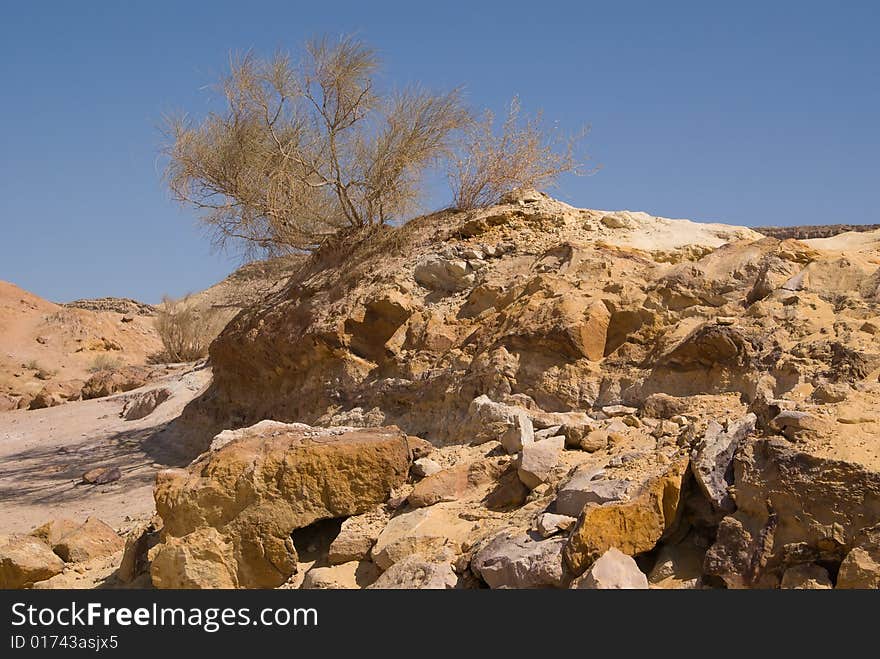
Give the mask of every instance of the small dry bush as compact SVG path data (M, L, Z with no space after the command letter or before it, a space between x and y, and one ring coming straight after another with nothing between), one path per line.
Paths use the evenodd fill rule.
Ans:
M545 126L540 113L533 117L522 117L519 100L514 98L498 131L494 114L487 110L480 119L473 121L467 128L460 148L448 162L448 177L452 190L454 207L460 211L498 203L499 198L506 193L521 188L540 188L554 185L562 175L592 173L584 170L583 161L588 159L582 145L589 130L585 128L573 136L565 136L554 128Z
M191 303L189 295L179 300L174 300L166 296L156 315L155 326L162 341L164 349L162 353L153 356L151 361L168 363L194 361L207 355L208 348L216 333L210 314L199 309Z
M93 359L92 363L88 369L89 373L96 373L117 370L123 366L123 362L119 359L106 354L99 354Z

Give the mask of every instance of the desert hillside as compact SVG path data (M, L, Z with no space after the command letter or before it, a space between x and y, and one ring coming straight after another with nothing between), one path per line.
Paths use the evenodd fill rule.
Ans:
M161 342L154 328L148 308L95 310L55 304L30 293L11 283L0 281L0 397L0 410L28 406L42 390L59 400L78 396L82 384L98 371L145 364L149 355L161 350Z
M174 373L121 397L81 402L38 412L16 411L0 416L0 427L17 429L6 438L30 442L29 496L3 499L10 513L38 513L41 492L50 492L60 514L45 528L7 541L6 556L46 555L40 569L13 585L64 586L359 588L847 588L880 586L880 347L880 231L830 233L814 239L775 238L744 227L661 218L634 212L577 209L538 192L524 191L486 209L430 214L398 228L385 227L345 237L308 257L254 264L191 302L219 309L231 298L230 321L211 345L208 365ZM37 416L60 423L62 413L79 420L75 433L50 435L62 446L93 446L102 467L121 466L124 476L103 489L68 485L89 463L57 461L58 476L38 468ZM35 329L56 307L16 292L33 307ZM89 549L72 561L62 540L63 528ZM9 468L0 478L8 493L21 474ZM104 517L110 527L81 522L88 513ZM120 520L123 504L134 513Z

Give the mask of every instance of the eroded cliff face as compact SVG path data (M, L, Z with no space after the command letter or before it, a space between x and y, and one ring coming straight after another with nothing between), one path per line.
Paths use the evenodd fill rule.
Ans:
M765 237L745 228L572 208L538 193L525 192L487 209L466 213L441 213L328 250L304 264L283 290L237 315L211 347L214 385L185 412L197 452L205 450L214 432L270 419L325 428L390 427L428 442L410 456L409 476L381 505L336 527L338 538L305 576L304 585L374 583L379 587L641 587L856 587L880 580L878 479L880 475L880 235L870 232L802 242ZM190 538L196 567L204 553L227 529L214 523ZM165 527L164 552L186 552L177 546L189 532ZM218 462L234 445L203 455L198 464ZM274 579L305 572L290 562ZM287 522L271 537L283 539L297 527ZM234 564L239 549L223 540ZM337 570L332 556L346 557Z
M820 252L802 243L764 238L747 229L667 220L636 214L578 210L536 193L470 214L440 213L313 261L296 274L284 291L239 315L210 348L216 383L192 410L221 427L236 427L267 418L325 424L376 425L392 423L437 443L468 442L467 412L471 401L482 393L499 402L510 399L548 411L584 410L616 403L638 405L656 391L678 396L735 392L751 402L760 383L777 397L807 382L845 378L840 369L870 370L875 356L874 335L860 328L877 317L877 266L870 253Z
M683 301L674 289L702 275L698 264L671 265L729 240L760 238L748 230L666 222L645 216L581 211L538 195L475 213L434 215L312 262L291 280L287 290L238 316L211 348L216 383L196 409L225 428L265 419L362 425L393 423L436 442L468 441L461 428L471 401L482 393L499 400L511 396L527 396L548 412L582 409L622 399L621 380L629 390L646 371L645 359L662 348L660 340L680 328L679 317L703 300ZM656 251L646 253L629 245L653 230L660 236ZM713 303L707 319L721 313L722 293L703 291ZM756 248L772 254L774 244Z

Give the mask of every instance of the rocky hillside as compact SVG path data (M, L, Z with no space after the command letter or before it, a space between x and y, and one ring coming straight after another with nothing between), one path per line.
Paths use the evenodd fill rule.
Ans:
M80 397L85 384L102 372L119 371L121 377L135 378L142 385L147 375L128 368L145 364L148 356L161 348L161 342L153 326L153 319L141 313L127 313L138 310L129 305L124 313L115 305L91 305L63 306L45 300L10 283L0 281L0 411L17 408L44 407ZM95 379L96 394L103 385Z
M237 315L211 347L214 383L184 414L204 450L213 431L263 422L248 430L222 433L189 469L167 472L157 483L153 549L143 559L158 586L447 587L876 587L880 578L880 383L880 269L880 235L876 232L799 242L766 237L743 227L699 224L632 213L579 210L534 192L473 213L441 213L328 250L304 264L283 291Z
M582 210L528 191L485 210L424 216L402 227L346 238L297 265L286 284L240 311L210 347L214 378L207 391L188 405L175 430L187 432L193 463L158 473L154 493L157 515L128 532L118 582L168 588L880 588L880 231L851 233L800 241L767 237L746 228L657 218L641 213ZM18 538L0 553L17 559Z

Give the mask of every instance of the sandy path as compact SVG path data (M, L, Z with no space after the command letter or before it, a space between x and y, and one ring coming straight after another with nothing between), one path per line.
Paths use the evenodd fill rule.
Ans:
M27 531L54 517L68 517L79 520L94 514L115 528L124 525L127 520L148 516L153 510L152 486L157 469L182 464L176 452L175 431L171 421L178 417L184 406L204 389L210 381L210 368L201 369L153 382L141 389L108 398L77 402L35 411L22 410L0 413L0 533ZM173 396L142 420L127 421L119 416L125 402L132 394L166 386ZM97 466L118 466L123 474L119 481L101 486L79 485L82 473Z

